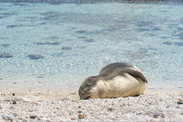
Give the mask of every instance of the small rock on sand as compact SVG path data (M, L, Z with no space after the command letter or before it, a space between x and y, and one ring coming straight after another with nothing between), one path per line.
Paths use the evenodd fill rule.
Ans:
M12 100L12 104L17 104L15 100Z
M112 109L111 107L107 109L108 111L112 112L113 111L113 107Z
M86 117L84 115L80 114L78 114L78 118L80 119L84 119Z
M71 120L77 120L75 118L71 118Z
M34 119L38 117L34 115L30 115L30 119Z
M3 116L2 119L3 117L4 121L13 121L13 118L12 118L8 116Z
M78 113L82 113L82 111L78 111Z
M156 112L155 114L154 112L153 118L158 118L159 117L164 118L166 116L162 113Z
M177 104L183 104L183 99L180 98L180 100L179 98Z

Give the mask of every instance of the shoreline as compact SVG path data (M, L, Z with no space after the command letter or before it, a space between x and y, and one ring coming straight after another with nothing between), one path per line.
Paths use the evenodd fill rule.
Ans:
M70 121L74 120L95 121L112 121L116 120L129 121L135 120L133 121L183 121L183 92L152 92L146 91L144 95L141 95L137 97L115 98L99 99L79 100L78 92L66 92L55 90L22 90L0 90L0 121Z
M16 80L12 79L4 80L6 79L0 80L1 84L0 86L0 90L20 90L18 89L27 90L49 90L56 91L54 90L65 92L73 92L78 91L81 83L83 83L77 82L71 83L73 82L69 81L70 80L62 82L62 80L58 79L38 79L34 78L36 79L28 79ZM146 91L155 92L183 92L183 83L180 82L182 81L172 82L174 81L165 83L161 82L163 81L159 82L155 81L157 82L149 82L147 85Z

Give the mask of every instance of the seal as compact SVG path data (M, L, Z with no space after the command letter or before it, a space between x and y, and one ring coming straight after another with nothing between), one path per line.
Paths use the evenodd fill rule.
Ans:
M146 79L141 70L134 66L126 63L120 62L115 62L117 63L112 63L102 68L98 75L89 77L88 78L84 80L79 89L79 93L80 99L99 98L115 98L120 97L137 96L143 94L146 88L146 84L148 83L147 79Z

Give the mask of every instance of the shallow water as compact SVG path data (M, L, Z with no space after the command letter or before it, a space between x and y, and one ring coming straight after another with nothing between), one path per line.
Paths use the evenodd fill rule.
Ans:
M21 82L30 81L34 82L39 81L51 84L53 83L58 84L61 89L77 89L83 80L89 76L93 75L97 75L102 67L109 63L116 62L127 62L137 66L143 71L149 82L148 86L149 90L155 89L157 84L161 84L157 89L164 89L164 85L172 89L173 87L183 91L183 19L183 5L159 2L151 3L130 3L126 2L114 3L65 3L61 4L39 3L0 2L0 81L5 82L16 81L17 83Z

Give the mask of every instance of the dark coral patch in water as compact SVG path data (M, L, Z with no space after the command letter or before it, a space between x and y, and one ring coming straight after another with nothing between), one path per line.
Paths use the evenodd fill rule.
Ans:
M29 4L21 3L14 3L14 5L21 6L27 6Z
M53 18L56 18L59 14L59 12L47 12L45 13L41 13L40 15L45 17L41 18L44 20L53 20Z
M178 42L174 43L175 45L179 46L183 46L183 42Z
M153 26L155 24L153 22L143 21L142 22L138 22L137 25L138 27L142 27Z
M9 47L11 45L9 44L3 44L0 46L5 47Z
M167 41L165 42L163 42L163 44L170 45L172 45L172 43Z
M39 23L39 25L46 25L46 22L41 22L43 23Z
M79 46L76 48L82 49L86 48L86 46Z
M0 13L0 18L4 18L9 17L13 15L17 15L17 13L15 12L3 12L5 13Z
M153 29L151 30L156 31L161 31L161 28L157 27L153 27Z
M183 35L182 35L178 38L181 40L183 40Z
M183 27L177 27L177 28L179 31L183 31Z
M80 36L82 37L78 37L78 39L86 39L88 37L84 37Z
M4 9L0 8L0 11L5 10L7 9Z
M61 3L58 1L49 1L49 4L52 5L57 5Z
M146 31L150 31L150 29L148 28L139 28L139 31L143 31L141 32Z
M167 36L163 36L159 38L166 39L171 38Z
M170 45L174 44L175 45L179 46L183 46L183 42L176 42L174 43L166 41L167 42L163 42L163 44Z
M12 58L14 56L8 53L0 53L0 58Z
M41 45L60 45L60 43L58 42L47 42L41 43L43 42L39 42L34 44Z
M83 41L91 43L89 42L95 42L95 40L93 39L87 39Z
M145 21L140 21L142 22L137 22L137 26L139 27L139 31L143 31L141 32L146 31L157 31L162 30L158 27L154 26L155 25L153 22Z
M51 36L45 39L48 39L46 40L56 41L60 39L58 36Z
M76 33L81 34L86 33L86 31L82 30L78 31L75 31Z
M26 56L30 58L28 59L35 60L41 59L45 58L41 55L37 54L31 54Z
M53 57L61 57L65 54L63 52L59 52L61 53L52 54Z
M10 28L21 27L25 25L8 25L7 28Z
M62 50L71 50L73 48L68 46L64 46L63 45Z
M172 35L175 36L181 40L183 40L183 32L182 32Z

